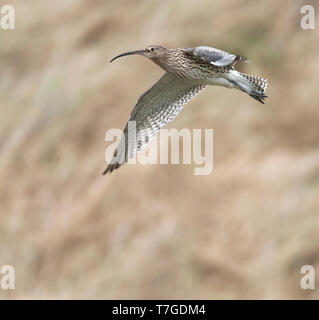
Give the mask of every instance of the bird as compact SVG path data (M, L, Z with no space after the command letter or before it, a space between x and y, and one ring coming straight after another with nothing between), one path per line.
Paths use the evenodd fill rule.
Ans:
M158 131L175 118L187 102L209 85L222 86L228 88L234 88L242 91L263 104L266 97L267 79L238 72L234 67L238 61L248 62L247 58L207 46L201 46L190 48L167 48L157 45L149 45L145 49L121 53L109 61L112 62L121 57L132 55L141 55L151 60L165 71L164 75L148 90L138 99L126 125L119 143L111 161L105 170L103 174L111 173L136 155L150 140L155 138ZM136 127L133 136L129 134L129 121L135 121Z

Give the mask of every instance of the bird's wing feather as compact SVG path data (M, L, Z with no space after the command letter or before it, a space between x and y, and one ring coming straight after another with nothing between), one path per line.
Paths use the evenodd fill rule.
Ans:
M169 73L165 73L160 80L139 98L132 112L124 130L123 134L114 156L111 162L104 173L111 172L129 159L135 156L149 141L155 137L157 132L169 122L173 120L178 114L186 103L194 97L198 93L207 86L178 78ZM131 121L135 121L136 125L136 132L130 130Z
M205 62L209 63L216 66L221 67L233 65L236 61L240 59L242 57L236 56L238 55L231 54L221 50L205 46L199 46L201 47L189 48L185 49L185 53L192 55L201 59Z

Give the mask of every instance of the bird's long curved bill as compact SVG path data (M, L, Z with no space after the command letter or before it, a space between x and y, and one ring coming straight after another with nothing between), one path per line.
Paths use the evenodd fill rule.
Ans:
M137 51L132 51L121 54L116 56L109 61L111 62L120 57L126 56L129 55L140 54L144 53L144 50L135 50Z

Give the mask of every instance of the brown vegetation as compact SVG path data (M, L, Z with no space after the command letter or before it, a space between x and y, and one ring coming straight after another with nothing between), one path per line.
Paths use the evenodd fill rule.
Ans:
M317 93L319 79L318 30L306 31L300 28L300 8L304 1L253 1L245 0L223 1L196 0L160 1L113 1L91 0L51 2L36 0L14 2L16 13L16 31L0 31L1 108L0 135L0 264L12 264L16 271L16 290L8 292L0 289L0 298L202 298L211 299L234 298L318 298L318 290L300 290L300 266L311 263L319 272L319 141L318 137L319 99ZM214 172L208 176L194 176L192 165L126 165L108 177L100 174L105 168L104 153L106 146L104 136L107 129L123 127L137 98L161 76L162 70L142 57L128 57L108 65L110 57L122 52L142 48L150 44L160 44L169 47L186 47L206 45L247 56L251 64L241 64L241 71L269 78L268 101L262 105L241 92L217 87L210 87L190 102L170 126L177 128L214 128Z

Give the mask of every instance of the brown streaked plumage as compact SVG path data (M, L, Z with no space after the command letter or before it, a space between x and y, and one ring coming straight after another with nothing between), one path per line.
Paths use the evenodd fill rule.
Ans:
M208 85L215 85L238 89L248 94L263 104L266 97L265 93L267 86L267 80L259 77L243 74L233 69L235 65L239 60L247 61L243 57L225 52L224 51L204 46L192 48L186 48L168 49L161 46L153 45L141 50L127 52L114 57L110 62L120 57L130 55L137 54L145 56L161 67L166 72L159 81L155 84L139 98L130 116L129 121L136 121L136 132L132 135L129 134L129 129L128 122L123 132L122 138L111 162L102 174L110 173L126 162L130 158L135 156L138 151L142 149L145 144L152 139L161 128L174 119L185 104Z

